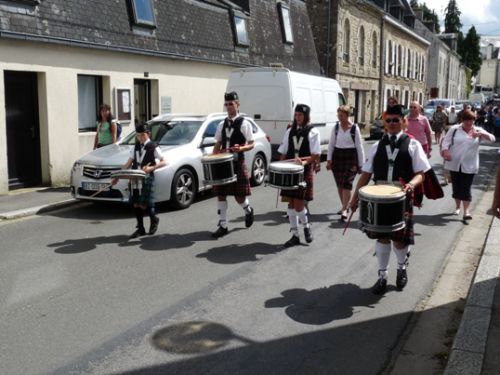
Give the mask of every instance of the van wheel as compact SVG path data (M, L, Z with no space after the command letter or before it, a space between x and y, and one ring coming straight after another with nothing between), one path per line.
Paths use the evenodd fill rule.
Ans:
M196 196L197 190L197 185L195 180L194 175L189 169L184 168L177 171L174 177L172 182L171 197L170 201L173 207L179 209L184 209L189 207L193 202Z
M265 157L261 154L260 153L255 156L255 157L252 163L251 180L251 182L250 180L252 186L257 186L261 185L264 181L266 173L266 161Z

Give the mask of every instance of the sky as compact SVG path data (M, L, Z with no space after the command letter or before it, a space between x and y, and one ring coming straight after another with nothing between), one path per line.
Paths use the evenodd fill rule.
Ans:
M461 21L463 25L462 33L466 34L470 27L474 25L477 32L482 35L500 35L500 0L456 0L458 7L461 12ZM444 29L444 11L450 0L419 0L418 3L425 3L429 9L434 9L440 20L442 32Z

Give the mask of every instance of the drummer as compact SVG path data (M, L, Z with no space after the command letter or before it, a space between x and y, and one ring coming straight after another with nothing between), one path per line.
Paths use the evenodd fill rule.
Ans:
M150 218L150 226L148 234L152 235L158 230L159 219L155 213L154 190L154 171L166 165L166 162L159 147L149 139L149 133L148 124L141 124L136 127L136 133L137 141L134 148L130 152L129 158L122 168L125 169L140 169L147 173L142 185L142 189L132 189L131 194L130 201L133 205L135 211L137 222L136 229L129 238L136 238L146 234L143 222L144 211L146 211ZM116 184L117 179L113 179L112 183Z
M292 190L282 190L281 195L288 198L288 209L287 211L291 229L292 236L284 245L286 248L300 244L299 231L298 226L300 221L303 227L305 239L307 243L311 243L313 239L311 228L308 218L306 206L306 201L313 201L313 190L314 166L319 162L321 150L320 149L320 132L310 124L310 107L304 104L298 104L295 108L293 125L286 132L282 142L278 149L280 155L280 160L288 160L304 166L304 180L307 186Z
M215 135L216 143L213 149L214 154L225 152L231 152L235 154L235 172L237 175L237 181L230 184L218 185L214 186L214 191L217 197L218 226L216 231L211 234L216 238L222 237L228 233L227 218L227 211L228 205L226 196L233 195L238 204L241 206L245 214L245 225L247 228L253 225L254 217L254 211L249 202L247 196L251 195L249 177L245 162L245 158L244 153L254 148L254 142L251 124L242 116L239 113L240 102L237 93L233 91L225 94L224 96L227 113L225 120L219 123Z
M387 291L388 267L392 243L393 250L397 259L397 269L396 286L400 291L406 286L408 279L406 268L409 255L409 246L414 244L413 222L412 195L414 188L423 182L424 173L431 168L427 157L420 143L403 133L403 108L397 105L387 108L387 114L384 121L387 132L380 141L374 144L369 152L368 158L362 169L362 173L359 179L350 204L351 210L356 211L358 204L358 192L360 188L368 184L372 175L376 184L387 184L402 185L403 191L407 193L405 218L405 228L395 232L387 233L377 233L365 230L365 232L369 238L376 239L375 250L379 266L378 279L371 289L374 294L383 294Z

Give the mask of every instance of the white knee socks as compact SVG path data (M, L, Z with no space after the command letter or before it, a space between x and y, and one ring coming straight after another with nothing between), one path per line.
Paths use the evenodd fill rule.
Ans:
M296 212L295 209L289 207L287 211L291 229L292 234L298 237L299 236L298 229L298 217Z
M409 254L409 245L401 249L397 249L396 247L393 247L393 250L397 258L398 268L399 269L406 269L408 256Z
M245 200L242 204L241 202L240 205L243 209L245 212L245 214L249 214L251 212L251 208L250 207L248 198L245 198Z
M389 262L391 247L390 243L386 244L376 241L375 248L375 252L377 257L379 269L379 277L386 279L388 278L388 272L387 270Z
M307 210L305 207L302 211L298 212L296 212L296 216L297 215L300 222L303 226L307 226L308 223Z
M226 229L227 226L227 211L228 205L227 201L218 201L217 204L218 215L219 221L219 225Z

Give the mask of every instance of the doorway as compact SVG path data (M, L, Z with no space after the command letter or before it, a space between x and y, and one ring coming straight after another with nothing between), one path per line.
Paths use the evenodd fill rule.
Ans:
M14 189L41 185L41 170L40 137L38 103L37 73L30 72L4 71L5 97L6 119L7 148L8 168L9 189Z
M151 119L151 85L149 80L138 79L134 79L134 103L135 125L147 122Z

